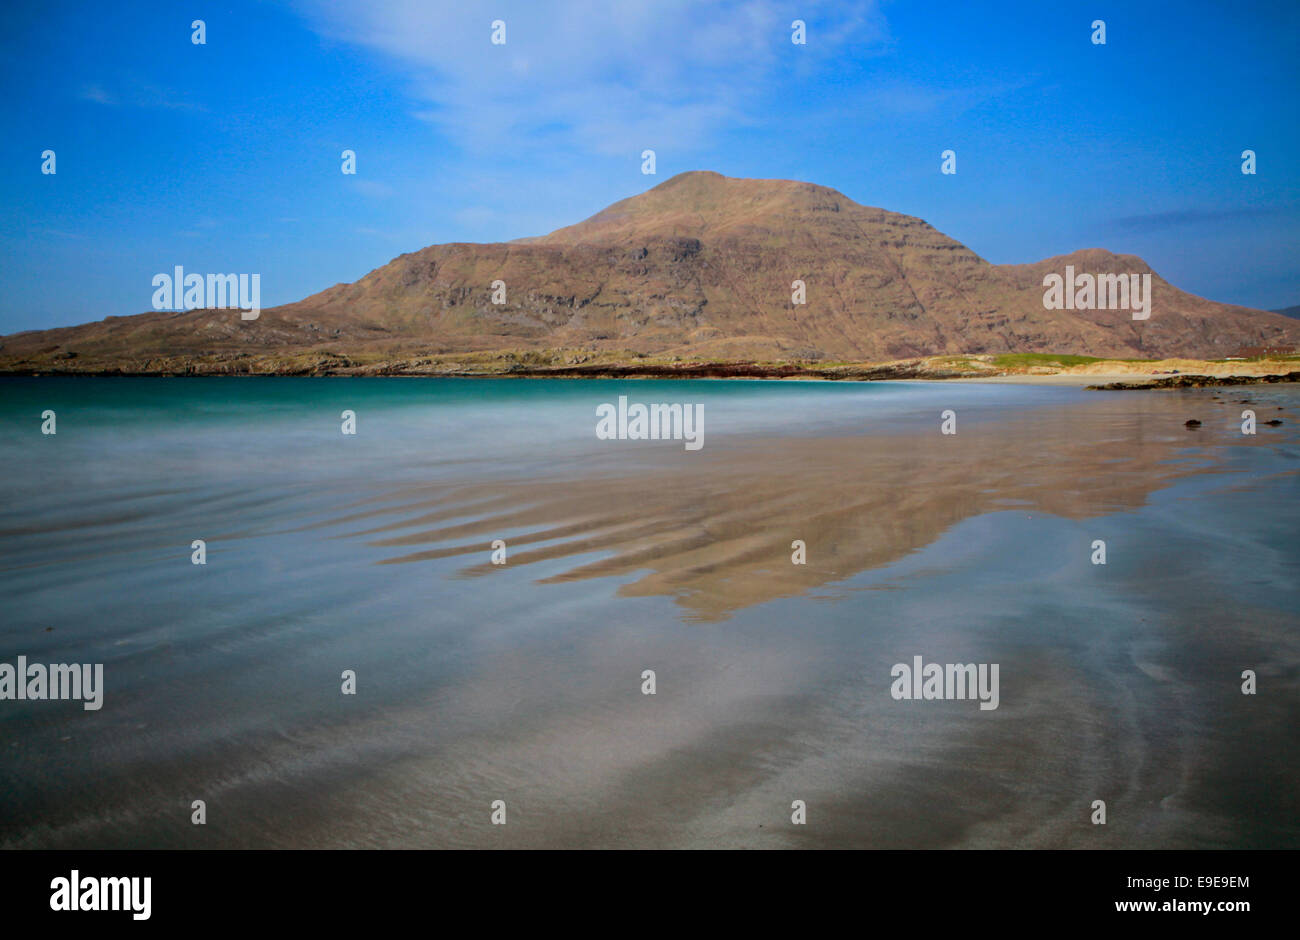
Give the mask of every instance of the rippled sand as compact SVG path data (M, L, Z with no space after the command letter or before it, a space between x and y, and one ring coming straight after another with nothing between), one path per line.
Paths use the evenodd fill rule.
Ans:
M1178 847L1300 846L1297 794L1300 561L1295 388L1277 386L1248 396L1289 423L1246 438L1236 431L1242 391L1102 394L964 419L953 437L932 428L824 436L754 435L714 442L688 459L668 447L582 468L398 486L373 478L363 493L278 486L213 500L223 517L203 579L157 555L152 541L189 543L148 501L102 524L128 552L116 559L59 545L0 569L13 601L3 642L32 656L105 659L109 703L94 721L60 703L3 712L0 843L10 847ZM1002 704L990 712L969 701L899 702L889 697L890 667L920 654L929 662L999 662ZM359 695L339 695L341 669L357 670ZM208 801L208 826L189 825L190 801ZM489 542L507 540L509 564L491 565ZM1240 694L1241 670L1258 672L1259 695ZM491 802L506 801L508 825L490 825ZM792 540L807 542L807 566L790 564ZM791 801L806 801L808 825L791 825ZM1107 801L1107 826L1088 822L1096 799ZM1107 541L1108 564L1091 564L1093 540ZM657 694L641 694L643 670L656 671Z
M509 564L515 567L562 559L564 570L539 578L541 584L610 576L632 579L620 588L622 596L671 595L698 620L723 620L736 610L810 590L895 561L928 545L961 520L1012 508L1075 519L1135 509L1172 480L1219 466L1213 445L1273 446L1275 437L1231 438L1222 426L1186 430L1181 415L1187 406L1170 401L1122 401L1112 398L1060 413L1028 414L998 425L977 425L952 435L932 433L756 441L700 454L698 458L634 475L440 487L431 494L411 493L383 508L348 514L332 521L347 526L349 535L386 550L385 564L414 564L444 557L473 559L459 574L479 578L495 573L484 547L505 533L526 532L509 537ZM792 541L807 544L809 564L791 564Z

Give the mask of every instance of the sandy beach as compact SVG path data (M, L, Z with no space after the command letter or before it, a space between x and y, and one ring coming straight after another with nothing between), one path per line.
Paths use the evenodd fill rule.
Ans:
M3 728L4 847L1293 847L1300 843L1295 788L1299 581L1296 569L1297 392L1291 385L1116 395L1072 388L933 383L251 380L85 380L5 380L6 413L27 414L34 395L79 418L62 454L34 450L20 420L0 425L0 448L7 459L0 578L8 600L4 647L42 659L104 662L106 694L96 718L66 703L10 703ZM708 443L695 454L675 442L597 441L594 406L616 394L703 402ZM1000 664L1001 704L990 712L969 701L895 701L890 667L913 660ZM346 451L335 417L350 404L374 446ZM1281 416L1282 424L1241 435L1242 407ZM1242 696L1239 676L1255 669L1267 694ZM190 539L208 539L208 566L190 565ZM486 824L495 799L509 805L509 827ZM191 826L189 804L207 800L209 824ZM357 672L359 695L340 695L341 670ZM807 803L808 825L789 825L792 800ZM1110 808L1105 828L1088 822L1095 799ZM954 410L957 434L941 434L940 413ZM508 545L508 562L492 564L492 540ZM1107 543L1107 564L1093 564L1096 539ZM656 694L642 694L645 669L656 673ZM794 541L806 543L806 564L792 564Z

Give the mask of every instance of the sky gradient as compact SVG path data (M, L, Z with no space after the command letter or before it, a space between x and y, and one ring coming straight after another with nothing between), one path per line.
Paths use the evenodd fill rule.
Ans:
M1022 263L1093 246L1139 255L1175 286L1215 300L1271 309L1300 303L1300 3L999 3L653 2L395 2L235 2L221 3L25 3L0 10L0 157L0 333L80 323L150 310L153 276L179 265L196 272L260 273L263 308L294 301L433 243L498 241L547 233L688 169L712 169L730 176L801 179L830 186L861 203L918 216L994 263ZM807 45L790 43L793 19L807 21ZM941 151L957 153L957 174L940 174ZM657 153L657 175L642 175L640 153ZM345 148L357 152L356 176L340 172ZM496 18L508 24L504 47L489 42ZM1106 21L1107 45L1090 42L1094 19ZM41 153L57 153L57 175L41 174ZM1245 149L1257 152L1257 175L1240 172ZM206 23L206 45L190 41L194 18Z

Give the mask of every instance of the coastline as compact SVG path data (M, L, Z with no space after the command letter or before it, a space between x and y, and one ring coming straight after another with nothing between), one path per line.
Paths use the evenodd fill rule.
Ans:
M49 378L63 376L188 378L205 377L377 377L404 378L715 379L853 382L911 381L1077 387L1095 391L1190 388L1300 382L1300 358L1240 361L1206 360L1095 360L1082 365L1057 365L1045 353L1037 363L1030 354L1013 357L1028 363L1019 367L1000 368L993 364L997 357L929 357L880 363L762 363L749 361L602 363L530 367L519 362L495 362L482 369L434 368L429 360L355 364L350 361L305 365L271 362L258 369L245 362L239 369L224 361L146 362L142 368L67 360L57 363L0 365L0 376ZM1062 361L1085 357L1061 356Z

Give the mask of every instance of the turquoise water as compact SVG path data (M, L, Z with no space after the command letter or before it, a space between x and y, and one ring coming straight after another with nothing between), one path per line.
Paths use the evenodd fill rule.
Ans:
M0 597L0 661L104 663L105 707L92 713L71 702L0 702L0 845L29 847L171 846L1295 846L1300 565L1295 388L1250 389L1254 408L1289 422L1246 440L1234 431L1238 404L1211 402L1214 392L1102 395L1071 389L949 384L381 379L38 379L0 379ZM1002 663L1002 705L989 713L962 702L905 703L889 698L889 667L911 660ZM703 403L706 446L595 439L596 406L623 393L634 401ZM789 581L792 537L809 543L806 579ZM1112 809L1107 828L1088 824L1090 802L1102 797ZM789 803L808 801L810 825L789 826ZM959 434L939 437L940 411L957 410ZM1239 673L1257 670L1261 693L1241 696ZM508 827L488 824L490 802L510 805ZM506 566L489 563L492 538L511 546ZM1087 562L1094 538L1109 545L1106 567ZM208 802L208 825L190 825L191 800ZM207 565L190 564L191 540L207 540ZM356 670L358 695L340 695L342 670ZM645 668L657 670L657 695L640 694ZM39 433L44 409L57 412L57 435ZM357 435L339 432L345 409L357 412ZM1194 437L1181 424L1193 414L1206 422Z
M955 387L930 382L854 383L711 380L602 380L359 378L324 380L310 378L0 378L0 444L8 458L28 467L46 455L27 446L46 408L58 414L57 464L34 466L37 473L93 457L102 465L110 454L116 467L135 456L164 463L179 475L200 473L210 464L232 472L239 461L257 461L259 472L283 471L298 480L337 476L345 465L352 472L412 473L419 481L446 468L484 470L503 460L516 470L535 460L539 468L576 464L611 450L595 436L597 405L626 396L633 402L697 403L704 406L706 446L761 432L789 435L910 428L926 421L938 426L940 411L957 403ZM964 420L979 421L998 409L1023 407L1023 397L1013 388L966 385L960 392ZM1044 389L1037 399L1044 403L1072 400L1077 390ZM340 433L344 409L357 412L357 436L349 438ZM673 451L681 447L658 442L640 447L640 452Z

